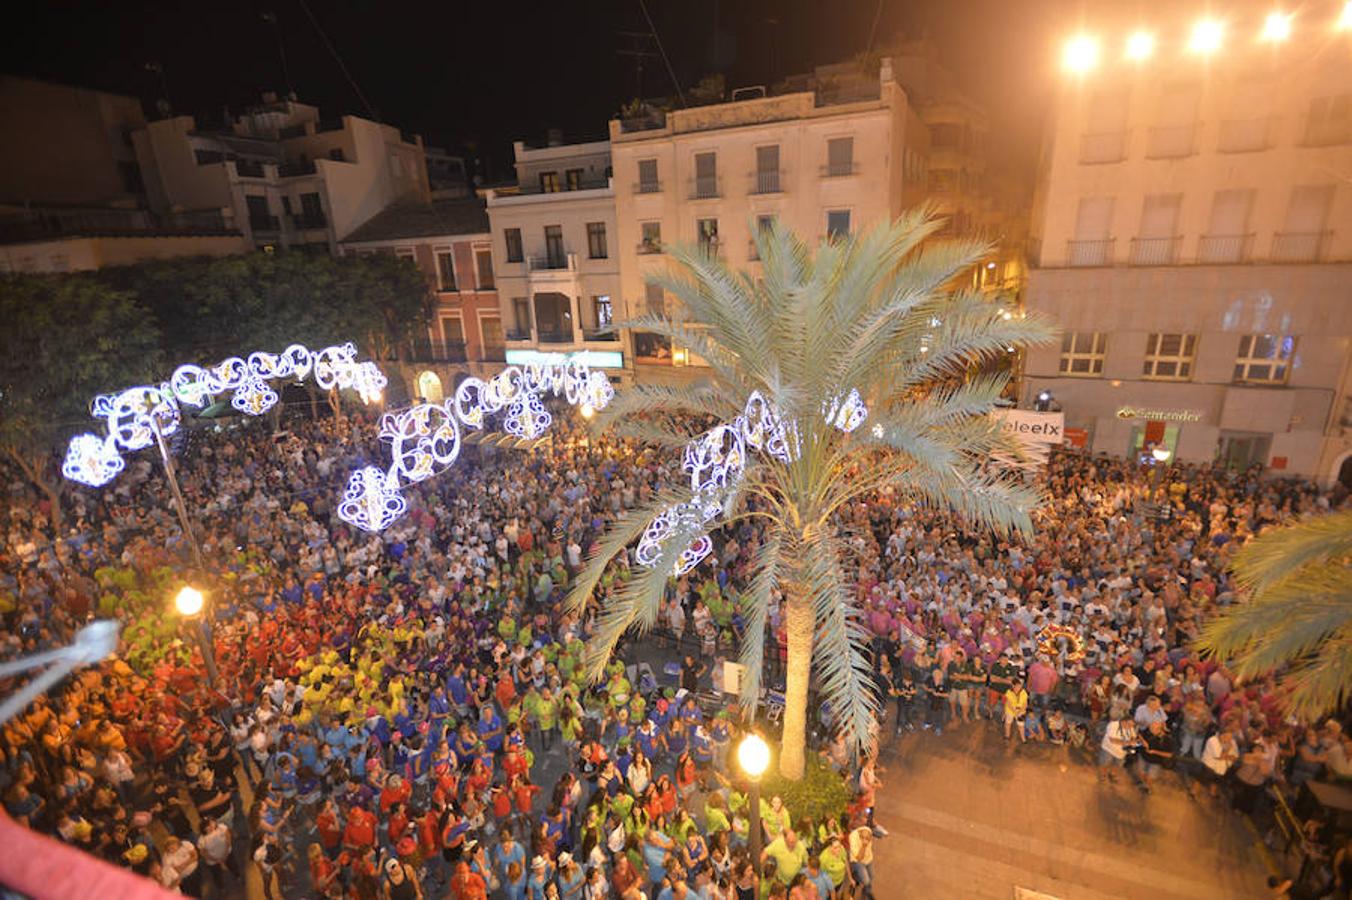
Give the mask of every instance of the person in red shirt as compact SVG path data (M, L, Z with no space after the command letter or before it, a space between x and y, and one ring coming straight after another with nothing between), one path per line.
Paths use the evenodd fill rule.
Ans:
M504 671L498 681L495 690L495 696L501 709L506 710L514 704L517 695L516 688L508 672Z
M411 798L411 787L399 774L391 773L386 778L383 789L380 795L380 810L382 814L387 814L394 805L406 803Z
M511 815L512 803L512 798L508 789L500 782L494 784L490 792L493 814L500 824Z
M387 823L387 827L390 843L396 845L408 830L411 820L403 803L396 803L391 808Z
M461 861L456 864L455 872L450 884L450 891L455 900L487 900L487 887L482 876L471 870L466 862Z
M311 844L308 851L308 855L312 884L317 895L321 897L328 897L332 895L340 871L339 867L323 853L319 844Z
M377 816L357 803L349 810L343 836L343 844L345 848L356 851L361 851L374 847L376 840Z
M504 775L509 782L515 777L529 775L529 767L525 757L516 746L510 746L502 761L502 768Z
M424 859L429 859L437 852L439 843L439 816L435 810L430 809L417 817L417 828L419 847Z
M335 802L331 799L326 799L316 819L316 826L321 844L325 852L331 857L337 852L343 836L343 828Z

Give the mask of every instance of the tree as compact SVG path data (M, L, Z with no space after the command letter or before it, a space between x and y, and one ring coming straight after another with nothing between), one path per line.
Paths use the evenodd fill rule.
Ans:
M130 293L111 289L92 275L10 276L0 283L0 379L0 452L49 498L56 534L62 532L60 447L70 435L81 430L99 431L90 415L90 404L95 395L147 383L159 374L159 333L150 315Z
M1276 672L1289 711L1310 720L1342 710L1352 694L1352 510L1314 517L1293 525L1268 530L1239 549L1231 568L1244 597L1204 625L1197 646L1215 657L1226 660L1240 679L1262 678Z
M682 302L684 319L648 315L627 325L663 336L708 361L709 383L683 387L638 385L620 394L596 420L597 427L671 447L683 447L707 421L731 422L755 390L798 432L800 450L787 462L748 452L744 476L723 508L725 524L747 517L763 525L763 540L753 555L747 624L740 651L743 708L753 708L759 694L767 608L775 590L783 591L788 650L781 774L796 780L803 773L809 681L813 664L840 726L858 747L871 742L879 700L873 693L872 666L850 576L850 554L839 512L886 487L911 501L955 510L972 526L1027 533L1039 493L1014 470L989 466L992 454L1021 455L1017 443L991 415L1009 376L1003 372L965 378L967 367L1050 335L1041 321L1005 315L1006 307L972 290L954 290L958 275L977 262L985 249L974 242L929 240L941 224L923 209L860 236L823 241L814 252L778 225L756 234L762 278L732 271L718 259L690 249L672 251L681 269L654 280ZM651 627L675 559L704 526L677 529L656 565L635 572L604 608L586 660L590 673L599 674L621 636L632 626ZM567 599L574 610L584 608L611 558L640 536L658 510L691 498L690 489L676 489L618 522L598 545ZM857 388L869 411L864 426L847 434L825 421L824 404Z

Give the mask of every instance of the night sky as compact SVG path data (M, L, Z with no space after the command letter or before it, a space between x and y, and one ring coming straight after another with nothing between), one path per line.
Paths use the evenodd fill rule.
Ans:
M141 96L150 110L161 93L158 77L145 63L161 63L174 110L220 121L224 109L238 112L267 89L284 93L286 84L274 29L264 16L274 13L282 36L292 86L300 100L318 105L326 117L343 112L371 116L423 134L428 143L460 150L478 148L489 164L488 180L502 180L513 139L539 140L550 127L562 128L568 140L600 137L621 103L638 94L633 60L618 51L644 45L623 32L647 32L641 0L560 0L552 3L462 2L417 3L368 0L245 0L234 3L111 2L107 0L48 0L11 19L5 34L4 72ZM660 39L683 87L712 71L726 72L728 87L766 83L821 63L843 60L866 46L876 14L878 41L901 30L912 36L927 32L970 93L990 104L1002 140L1017 159L1031 159L1059 43L1072 23L1058 17L1072 5L1056 0L772 0L645 0ZM646 97L674 93L666 65L650 41L642 75ZM350 82L307 13L306 5L352 76Z

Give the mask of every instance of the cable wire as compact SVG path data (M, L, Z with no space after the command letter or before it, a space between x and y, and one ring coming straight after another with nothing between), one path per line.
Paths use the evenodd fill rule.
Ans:
M639 4L665 64L683 108L687 106L683 92L660 37L644 0L639 0Z

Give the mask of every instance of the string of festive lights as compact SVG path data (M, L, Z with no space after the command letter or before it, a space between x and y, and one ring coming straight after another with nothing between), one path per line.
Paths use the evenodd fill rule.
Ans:
M557 364L531 364L524 367L508 366L488 380L468 377L458 386L453 397L440 404L425 403L387 413L381 419L379 437L391 444L391 463L386 471L371 466L352 472L337 513L344 521L370 532L381 532L407 511L407 504L400 492L405 485L423 481L449 468L457 460L462 443L461 427L482 431L490 417L506 410L502 423L503 432L528 441L543 436L553 421L540 396L548 391L587 412L602 409L614 398L614 390L604 372L592 372L581 362L562 357Z
M120 452L135 452L152 445L157 431L165 437L177 431L181 422L180 404L201 409L216 396L230 392L232 407L250 416L263 415L279 401L279 395L269 382L285 379L302 381L311 376L321 389L354 389L367 404L379 400L388 380L374 362L358 362L356 346L349 342L314 351L295 343L279 354L255 352L246 357L231 357L208 368L192 364L180 365L165 383L132 387L115 394L95 396L91 404L91 416L105 422L105 436L86 433L71 438L62 468L64 477L96 488L108 483L126 467Z

